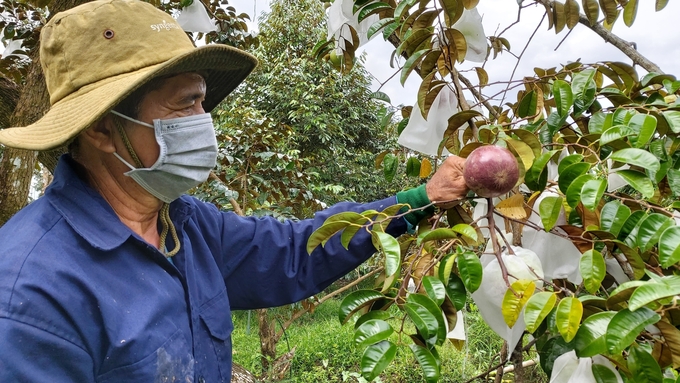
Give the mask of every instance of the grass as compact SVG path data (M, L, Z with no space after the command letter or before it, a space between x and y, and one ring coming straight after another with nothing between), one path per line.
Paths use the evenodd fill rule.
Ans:
M327 301L318 307L314 313L303 316L287 330L278 345L278 355L288 352L290 348L297 347L294 359L286 382L297 383L340 382L365 382L358 379L360 371L361 350L356 347L353 340L353 326L350 322L344 326L340 324L337 316L341 299ZM462 350L458 350L448 341L439 350L442 363L440 383L464 382L486 370L498 362L497 354L503 342L484 322L475 309L465 313L466 329L468 341ZM232 337L234 345L234 361L257 374L260 370L259 338L257 334L257 317L254 311L251 316L250 333L247 333L248 316L247 312L235 312L233 316L235 327ZM426 382L408 346L398 348L397 357L380 376L379 381L385 383L409 383ZM541 382L548 381L540 371L532 377L532 382ZM408 338L401 340L395 334L391 340L404 345L411 343ZM275 314L284 317L288 313L287 309L274 309ZM400 328L401 322L396 320L392 324L395 329ZM394 307L393 314L399 318L403 315ZM413 328L406 324L407 333L414 333Z

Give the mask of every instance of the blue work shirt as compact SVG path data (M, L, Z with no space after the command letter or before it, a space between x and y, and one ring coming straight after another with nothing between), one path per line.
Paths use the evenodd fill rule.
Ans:
M231 378L232 353L231 338L232 329L231 310L278 306L297 301L317 293L375 253L369 234L361 233L354 238L347 252L336 237L310 255L306 252L307 237L330 216L341 211L381 210L397 202L394 197L368 204L341 203L317 214L313 219L282 223L270 218L241 217L185 195L170 205L170 213L181 243L181 249L171 262L160 252L123 224L106 201L77 175L78 165L66 154L60 159L53 182L42 197L18 213L0 229L0 382L123 382L127 383L180 382L229 382ZM398 235L406 230L405 220L397 219L389 226L388 233Z

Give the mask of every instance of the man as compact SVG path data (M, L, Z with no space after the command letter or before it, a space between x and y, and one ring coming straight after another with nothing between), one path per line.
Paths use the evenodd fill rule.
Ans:
M213 45L196 48L170 16L146 3L134 0L98 0L55 15L41 32L41 62L50 94L51 109L34 125L0 130L0 144L39 151L69 143L70 154L62 157L46 195L19 212L0 231L0 382L230 382L231 372L231 310L285 305L317 293L370 257L375 251L367 234L356 235L347 252L336 237L308 256L305 249L308 236L331 215L343 211L380 210L397 202L395 197L363 205L343 203L317 214L312 220L282 223L272 219L242 218L182 194L205 179L215 164L217 147L209 112L251 72L257 61L248 54L226 46ZM450 201L462 198L468 190L462 180L462 159L454 157L447 160L426 186L400 193L398 199L419 208L433 201ZM405 232L408 221L398 218L386 230L394 236Z

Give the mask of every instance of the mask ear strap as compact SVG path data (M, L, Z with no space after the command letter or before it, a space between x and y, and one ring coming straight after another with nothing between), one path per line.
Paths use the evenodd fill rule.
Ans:
M145 166L141 162L136 154L126 133L124 129L120 120L116 118L113 118L115 125L122 140L133 160L137 168L142 168ZM114 114L122 116L118 113L114 113Z
M119 117L123 118L129 121L145 126L153 129L154 127L153 125L134 119L118 112L114 110L111 110L110 112L115 115Z

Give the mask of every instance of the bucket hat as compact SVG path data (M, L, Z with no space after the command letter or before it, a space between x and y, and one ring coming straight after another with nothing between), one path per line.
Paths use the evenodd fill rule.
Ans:
M134 91L155 77L190 72L199 72L206 77L207 92L203 106L207 113L238 86L257 65L257 60L252 55L230 46L214 44L196 47L179 25L170 15L145 2L137 0L100 0L87 3L57 14L42 28L40 39L40 59L50 97L50 109L40 120L26 127L14 127L0 130L0 143L8 146L33 150L47 150L63 145L103 116Z

